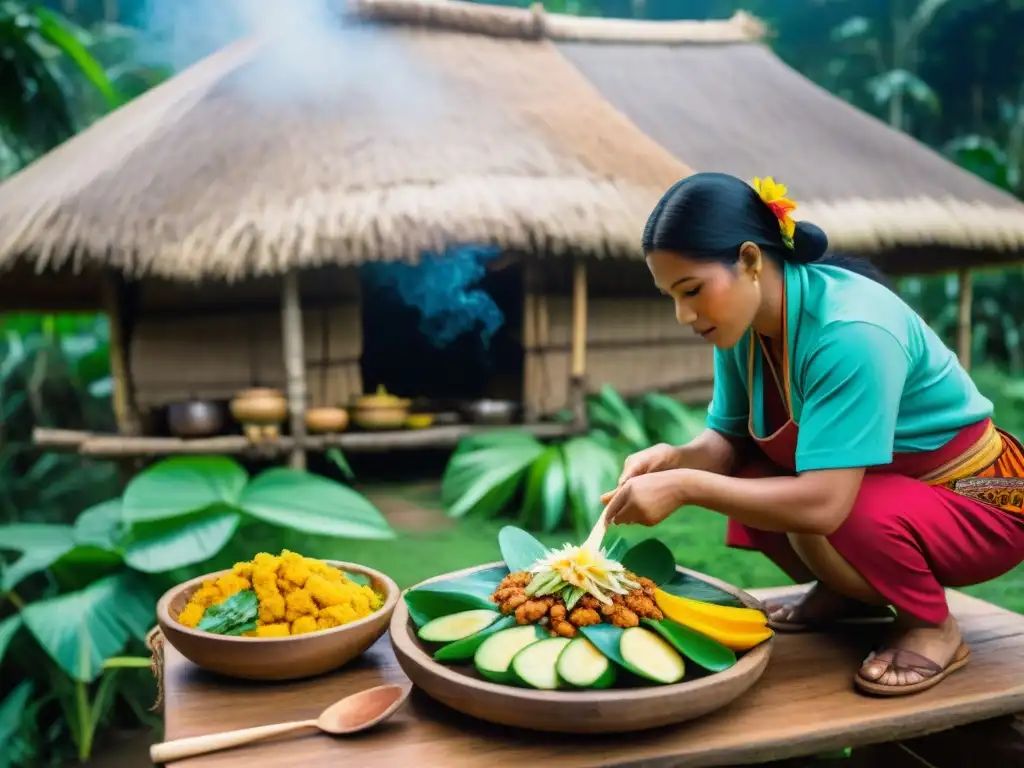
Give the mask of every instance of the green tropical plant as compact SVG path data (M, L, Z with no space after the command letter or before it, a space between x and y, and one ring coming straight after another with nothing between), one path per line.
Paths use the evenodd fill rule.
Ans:
M4 173L8 174L67 139L82 127L74 91L76 87L61 64L68 63L76 76L75 80L83 82L100 95L106 109L116 108L122 100L101 65L82 42L83 30L59 13L39 5L11 0L3 0L0 4L0 144L3 148Z
M703 415L662 393L647 393L629 404L613 388L606 386L586 399L590 432L546 445L529 434L515 429L502 430L462 439L444 471L441 490L443 503L451 517L492 517L502 514L518 514L519 524L528 529L550 532L568 525L584 536L601 513L600 495L616 485L625 456L660 442L682 445L703 429Z
M334 481L292 469L272 468L252 478L236 461L223 457L175 457L156 463L132 479L121 497L97 504L81 513L72 525L48 523L17 523L0 526L0 549L18 554L0 573L0 595L15 608L0 624L0 668L42 670L30 687L22 684L8 691L0 707L0 752L5 752L3 741L18 738L23 746L31 741L24 731L32 724L24 713L42 711L50 702L58 705L80 760L89 758L98 726L102 725L122 680L118 670L150 664L145 657L121 655L128 649L139 647L153 623L158 577L204 563L219 554L245 525L260 523L328 537L388 540L396 535L379 511L363 495ZM5 655L13 648L18 664L8 664Z

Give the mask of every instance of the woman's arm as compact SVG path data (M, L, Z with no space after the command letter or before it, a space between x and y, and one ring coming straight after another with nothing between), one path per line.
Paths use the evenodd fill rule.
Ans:
M722 434L712 429L706 429L690 442L684 445L676 447L676 456L673 462L674 467L679 469L688 468L721 475L731 474L738 465L743 454L744 440Z
M839 528L849 515L858 492L865 470L861 468L812 471L796 476L745 479L722 476L707 472L686 472L677 481L685 504L690 504L714 510L748 526L767 531L829 535Z

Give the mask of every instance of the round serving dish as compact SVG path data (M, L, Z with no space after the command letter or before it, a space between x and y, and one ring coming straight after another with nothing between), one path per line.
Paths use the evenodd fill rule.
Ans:
M432 698L464 714L501 725L551 732L581 734L638 731L692 720L724 707L742 695L758 681L767 666L774 642L773 637L743 654L734 666L725 671L690 679L674 684L599 690L543 691L493 683L479 676L469 664L454 666L435 662L418 639L405 602L401 599L393 612L390 629L391 641L399 664L410 680ZM749 607L761 610L762 606L753 596L721 581L697 572L677 567L680 572L731 593ZM417 586L463 576L485 569L503 566L501 561L431 578Z
M215 578L230 571L226 570L203 575L172 588L163 595L157 606L157 621L164 638L187 659L205 670L234 678L265 681L279 681L306 678L338 669L362 654L387 631L392 614L399 602L400 591L393 579L378 571L358 564L329 560L322 561L350 574L361 574L368 578L373 589L382 595L384 602L380 609L366 617L342 626L301 635L276 638L261 638L222 636L184 626L175 620L193 593L206 580Z

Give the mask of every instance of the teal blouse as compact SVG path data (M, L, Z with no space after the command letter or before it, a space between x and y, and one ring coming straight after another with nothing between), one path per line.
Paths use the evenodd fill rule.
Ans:
M870 279L841 268L825 265L786 264L784 269L787 310L787 343L793 420L799 425L796 471L875 466L891 463L893 453L926 452L940 448L964 427L992 415L993 404L980 393L955 356L915 311L892 291ZM752 382L747 382L750 344L758 344L749 334L731 350L715 350L714 389L707 420L708 428L730 436L747 436L748 428L758 437L766 437L761 391L765 381L774 386L770 371L764 374L764 355L755 347ZM748 401L748 384L753 384L753 414Z

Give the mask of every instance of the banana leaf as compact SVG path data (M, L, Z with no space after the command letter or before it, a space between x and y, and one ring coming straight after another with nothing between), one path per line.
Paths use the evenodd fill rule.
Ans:
M530 465L526 478L526 484L520 522L525 528L547 532L553 532L562 521L567 506L568 496L568 488L565 465L561 449L557 446L550 446Z
M573 525L579 540L585 539L603 510L600 498L602 494L616 486L621 467L616 455L586 436L567 440L561 447L567 470L568 492Z
M672 581L677 573L675 559L668 547L656 538L648 538L639 542L628 550L623 557L622 564L625 568L639 576L648 578L656 584L661 585Z
M450 517L462 517L470 514L483 517L491 517L501 512L513 497L529 467L545 450L543 445L531 437L529 440L510 438L476 450L464 450L455 453L450 460L442 478L442 500Z
M667 593L695 600L724 606L747 607L743 602L730 593L702 580L677 571L672 580L658 586Z

